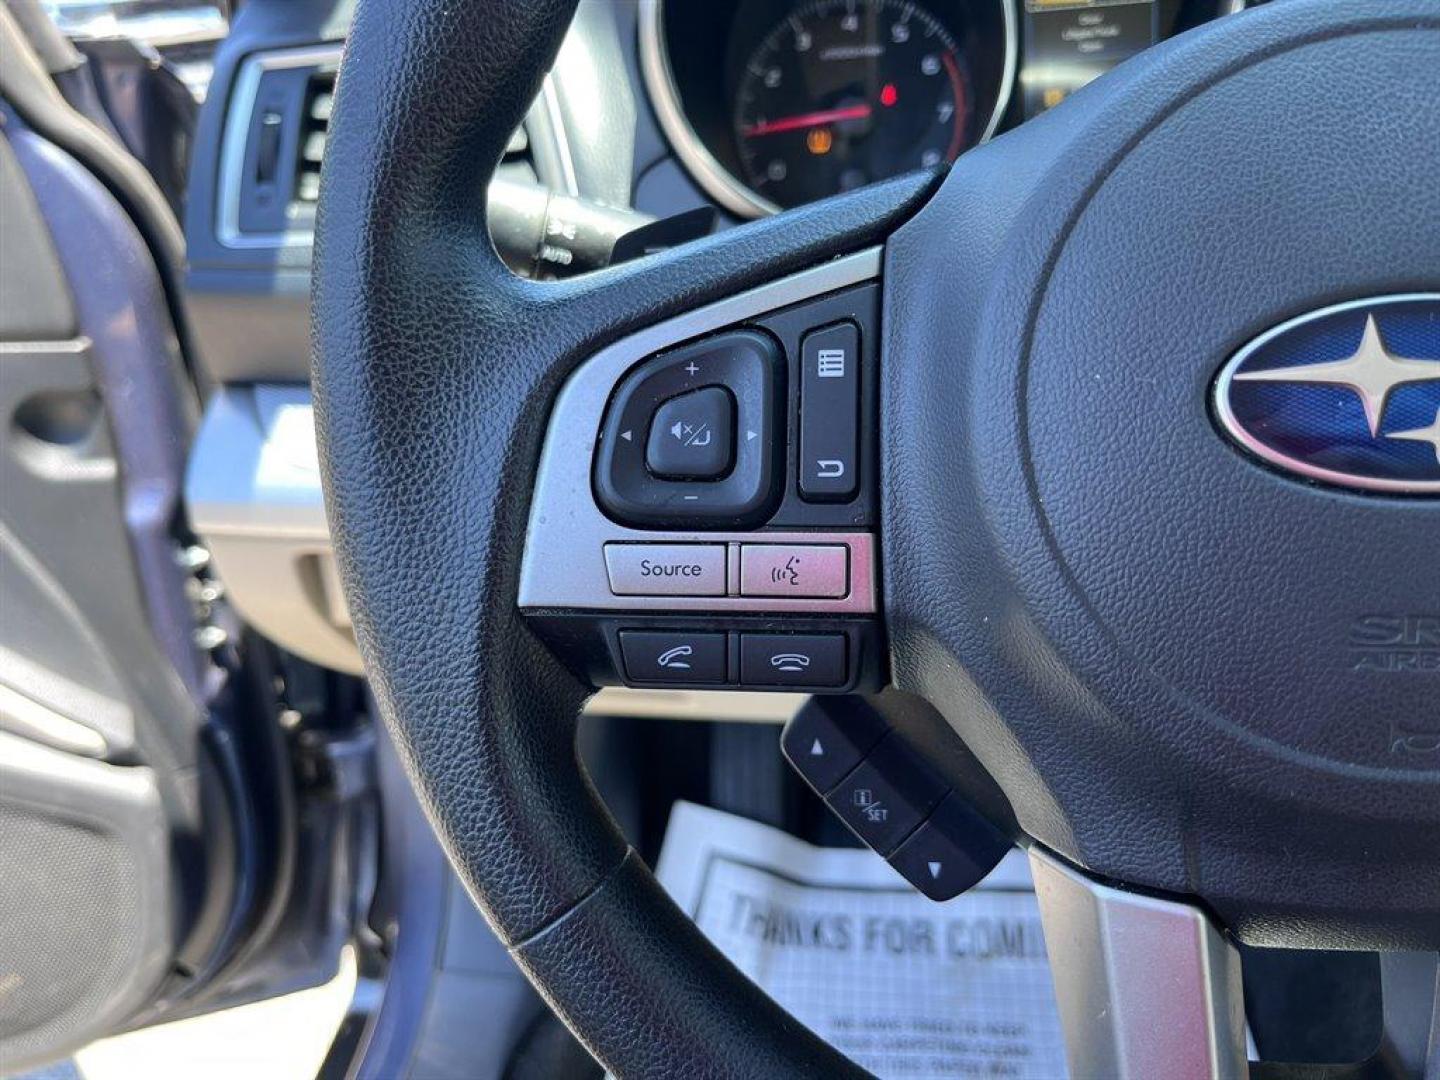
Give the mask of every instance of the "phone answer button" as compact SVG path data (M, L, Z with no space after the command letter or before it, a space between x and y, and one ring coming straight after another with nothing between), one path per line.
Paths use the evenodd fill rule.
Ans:
M745 684L759 686L795 686L832 688L844 685L846 678L846 640L843 634L748 634L741 635L740 648L741 681Z
M724 683L726 675L726 634L707 632L621 630L618 635L626 674L631 683Z

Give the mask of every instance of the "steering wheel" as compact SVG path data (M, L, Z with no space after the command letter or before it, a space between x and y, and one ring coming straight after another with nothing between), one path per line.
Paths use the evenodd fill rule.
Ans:
M1090 1074L1229 1075L1246 1068L1233 942L1360 949L1436 949L1440 942L1440 507L1425 457L1407 458L1423 477L1403 490L1321 479L1254 453L1220 423L1216 378L1243 347L1294 327L1331 327L1334 349L1269 364L1346 359L1374 298L1433 295L1440 281L1440 12L1431 0L1292 0L1224 19L1149 50L1035 120L963 157L945 174L911 174L563 283L518 279L497 258L485 226L485 181L555 58L574 0L363 0L347 44L324 166L314 281L314 385L329 519L366 669L418 793L459 875L528 977L599 1061L619 1076L843 1076L859 1071L749 984L670 901L603 809L575 756L575 724L617 619L679 612L743 630L762 608L737 597L625 600L587 578L612 539L743 540L766 534L752 510L687 522L683 505L624 521L595 482L615 387L647 357L846 285L878 282L880 332L872 430L878 514L858 530L829 524L873 575L870 605L765 607L767 628L843 616L860 668L930 702L999 786L1034 862L1073 1066ZM765 451L792 460L795 412L780 411ZM1392 329L1376 363L1418 362Z

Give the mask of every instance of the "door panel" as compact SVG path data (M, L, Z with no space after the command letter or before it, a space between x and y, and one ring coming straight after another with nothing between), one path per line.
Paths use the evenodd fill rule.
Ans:
M46 323L54 338L35 337L36 322L13 321L0 341L0 735L0 927L0 1057L8 1070L65 1055L97 1036L319 984L330 977L373 892L378 845L370 731L355 688L282 656L242 627L229 611L186 522L179 494L194 427L195 391L180 360L164 288L140 232L97 177L14 115L6 114L0 144L11 163L9 206L28 207L65 277L58 289L73 315Z
M146 174L119 144L68 106L0 5L0 42L10 62L0 66L0 449L0 1061L7 1072L63 1056L98 1036L318 984L331 976L373 893L377 845L370 728L355 687L282 655L236 620L186 519L181 486L200 407L180 280L179 228Z
M0 1057L8 1067L44 1059L115 1027L158 996L206 884L205 860L172 857L207 834L196 787L203 711L194 693L205 658L195 649L173 540L149 554L152 565L165 561L168 579L147 581L137 569L150 521L174 518L175 499L123 467L116 449L114 405L142 412L152 391L182 402L171 335L160 355L144 324L169 325L163 308L149 310L129 279L154 271L132 226L92 176L10 116L0 146L0 203L6 208L6 242L0 249L5 300L0 318L0 691ZM154 630L159 607L181 615L186 679ZM66 251L51 224L59 205L70 229L84 229L87 274L73 281L74 251ZM189 432L150 412L142 418L159 438L183 443ZM147 374L129 378L124 366L145 366Z
M0 731L0 917L0 1058L9 1066L47 1059L56 1051L118 1026L153 995L169 967L174 929L169 873L168 826L154 771L145 767L121 767L58 750Z

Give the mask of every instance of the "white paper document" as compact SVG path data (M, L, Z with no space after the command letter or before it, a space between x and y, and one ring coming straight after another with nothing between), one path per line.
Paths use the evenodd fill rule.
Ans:
M1055 1080L1066 1075L1063 1044L1037 904L1025 855L1013 850L977 888L942 905L926 899L869 850L817 848L774 828L708 808L678 801L673 808L658 867L658 879L712 942L786 1010L852 1059L883 1078L1017 1077Z

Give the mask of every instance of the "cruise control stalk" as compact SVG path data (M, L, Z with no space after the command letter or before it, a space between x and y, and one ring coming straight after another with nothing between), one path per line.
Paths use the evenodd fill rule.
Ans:
M592 200L553 192L543 185L496 177L488 191L488 218L492 240L502 259L516 272L529 277L565 277L619 263L660 247L671 246L708 233L713 224L713 211L692 212L660 220L638 211L613 207Z

